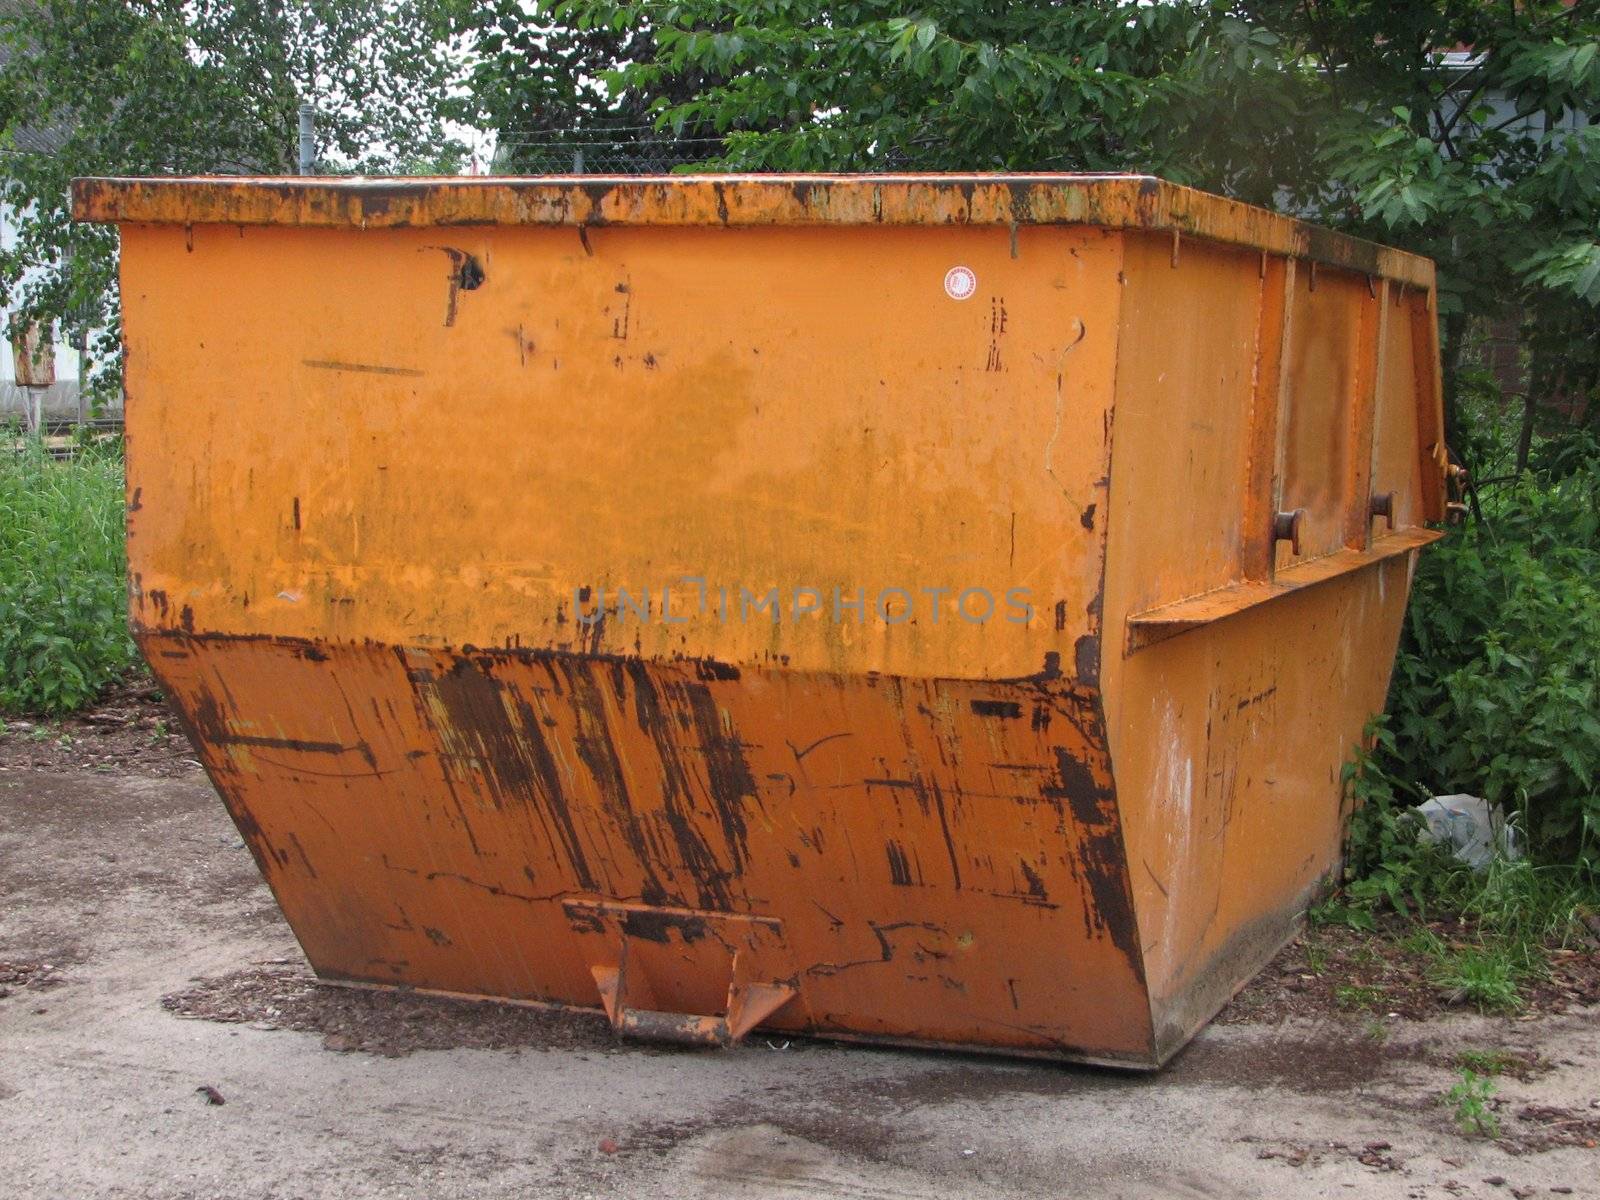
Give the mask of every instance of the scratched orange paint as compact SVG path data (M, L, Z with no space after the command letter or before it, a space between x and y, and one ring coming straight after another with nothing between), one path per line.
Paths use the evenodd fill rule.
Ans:
M1163 1063L1285 939L1339 854L1340 767L1383 698L1416 553L1444 514L1432 264L1140 176L655 178L647 180L79 180L77 216L121 224L127 372L130 610L137 635L317 972L330 980L599 1008L630 1035L726 1043L758 1028L1146 1066ZM1274 516L1303 508L1301 554L1273 540Z

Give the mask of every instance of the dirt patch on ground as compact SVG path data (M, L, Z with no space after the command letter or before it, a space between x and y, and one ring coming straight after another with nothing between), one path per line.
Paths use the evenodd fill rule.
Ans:
M1536 1153L1563 1147L1577 1147L1593 1149L1600 1145L1600 1101L1596 1101L1590 1111L1585 1112L1565 1107L1542 1105L1526 1105L1516 1111L1516 1125L1502 1134L1497 1144L1512 1154Z
M1277 1087L1309 1096L1351 1090L1370 1084L1403 1060L1423 1058L1423 1051L1419 1047L1389 1044L1350 1028L1345 1021L1323 1023L1306 1037L1287 1037L1253 1047L1249 1056L1241 1056L1233 1045L1223 1041L1191 1043L1167 1069L1168 1076L1186 1081L1206 1082L1249 1087Z
M52 962L32 961L14 961L0 960L0 999L4 999L24 989L36 991L46 991L64 982L58 966Z
M72 716L60 718L12 717L0 721L0 771L24 771L129 773L170 779L200 771L200 764L176 717L150 676L137 672L106 691L94 705Z
M324 1049L339 1052L357 1051L398 1058L420 1050L475 1049L507 1049L614 1050L618 1044L607 1021L597 1013L428 996L408 991L341 987L320 982L299 967L267 963L252 969L195 981L195 986L162 997L162 1007L182 1017L322 1034Z
M1408 948L1403 939L1418 926L1387 918L1372 933L1339 926L1309 927L1254 978L1216 1019L1221 1024L1277 1023L1287 1018L1339 1014L1424 1021L1442 1014L1472 1011L1472 1006L1434 980L1435 962L1427 954ZM1576 1007L1600 1004L1600 951L1586 948L1553 950L1546 976L1521 980L1522 1013L1559 1014ZM1456 921L1435 921L1426 926L1445 943L1470 944L1471 931Z

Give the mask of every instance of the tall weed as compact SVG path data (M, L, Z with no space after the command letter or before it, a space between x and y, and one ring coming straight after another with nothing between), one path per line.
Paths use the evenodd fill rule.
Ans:
M27 443L19 453L0 446L0 712L60 714L82 706L135 662L126 620L123 472L120 448L87 447L71 460L55 461L35 443Z

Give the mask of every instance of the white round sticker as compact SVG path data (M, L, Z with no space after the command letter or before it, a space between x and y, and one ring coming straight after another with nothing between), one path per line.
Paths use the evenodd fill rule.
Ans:
M944 290L949 297L959 301L971 298L977 290L977 280L974 272L966 266L957 266L951 268L944 277Z

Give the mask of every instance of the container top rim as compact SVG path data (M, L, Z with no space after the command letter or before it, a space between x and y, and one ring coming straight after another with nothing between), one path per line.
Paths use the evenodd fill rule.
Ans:
M963 226L1079 225L1164 232L1317 261L1427 289L1434 287L1434 264L1426 258L1142 173L1009 173L767 174L470 176L235 176L91 177L73 180L73 213L76 220L120 224L235 224L367 229L470 225L663 226L816 226L820 225Z

